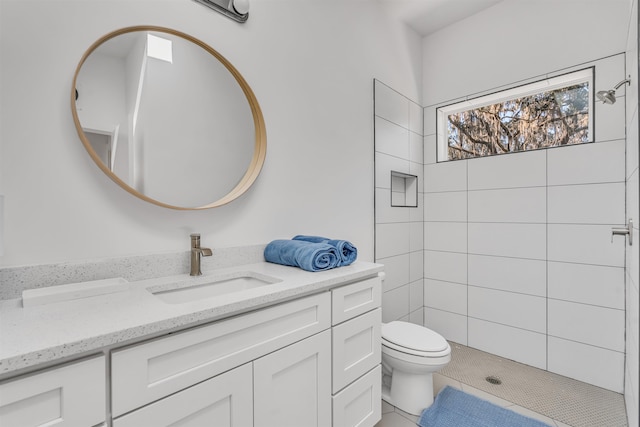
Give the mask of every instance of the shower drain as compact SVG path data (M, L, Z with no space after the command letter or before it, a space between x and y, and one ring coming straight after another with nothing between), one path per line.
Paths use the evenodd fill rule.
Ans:
M502 384L502 380L499 378L495 376L488 376L484 379L488 382L495 385L500 385Z

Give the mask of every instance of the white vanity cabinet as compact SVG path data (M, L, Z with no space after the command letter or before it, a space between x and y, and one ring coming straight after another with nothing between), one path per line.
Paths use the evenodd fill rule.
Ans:
M39 371L0 382L0 427L64 426L69 427L199 427L207 425L219 427L371 427L380 419L381 391L380 365L381 279L370 274L364 279L340 279L324 285L319 293L302 296L293 293L289 300L204 324L125 346L99 349L105 354Z
M105 423L106 379L105 356L99 356L92 358L60 366L19 377L0 383L0 426L15 427L55 426L66 427L83 427L94 426Z

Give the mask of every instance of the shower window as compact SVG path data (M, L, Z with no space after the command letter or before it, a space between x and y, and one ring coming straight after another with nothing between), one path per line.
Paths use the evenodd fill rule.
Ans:
M593 67L583 70L550 78L488 95L437 108L438 161L456 160L585 143L593 142Z

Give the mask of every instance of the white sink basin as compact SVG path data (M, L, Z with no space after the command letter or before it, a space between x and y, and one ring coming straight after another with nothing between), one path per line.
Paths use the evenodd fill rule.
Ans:
M270 285L282 281L279 279L248 272L234 274L230 277L205 278L204 277L192 284L186 283L182 283L176 284L175 288L163 290L149 290L152 294L167 303L174 304L179 304L191 302L198 300L220 296L256 288Z

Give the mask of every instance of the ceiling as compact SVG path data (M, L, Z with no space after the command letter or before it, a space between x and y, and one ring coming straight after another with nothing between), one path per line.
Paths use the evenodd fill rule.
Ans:
M387 6L390 12L396 15L399 19L407 24L422 36L426 36L443 28L451 24L462 20L494 5L503 0L378 0Z

